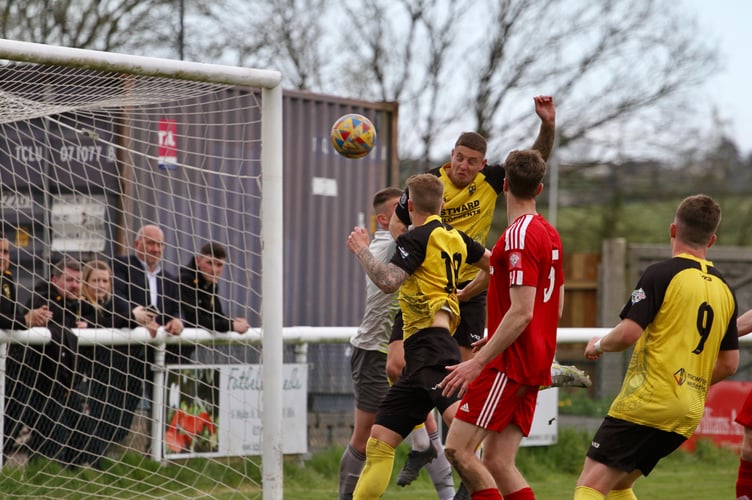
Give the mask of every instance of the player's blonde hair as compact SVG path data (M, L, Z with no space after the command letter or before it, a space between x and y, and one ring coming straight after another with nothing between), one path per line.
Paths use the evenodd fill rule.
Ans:
M83 298L97 308L101 306L96 297L88 282L94 271L105 271L108 273L110 280L110 290L107 290L106 301L112 296L112 285L113 275L110 267L105 261L95 259L85 263L82 273L82 279L81 294Z
M444 185L438 177L428 173L411 176L407 181L407 185L409 193L409 198L412 202L415 211L424 214L440 214L443 200Z

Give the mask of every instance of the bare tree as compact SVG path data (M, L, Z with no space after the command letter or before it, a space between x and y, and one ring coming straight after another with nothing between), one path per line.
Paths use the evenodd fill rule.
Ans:
M471 96L477 128L491 138L511 133L516 141L522 140L518 125L529 114L530 106L521 110L513 104L523 91L553 93L559 104L559 149L583 141L597 148L594 153L601 155L616 139L633 138L640 141L640 148L653 150L660 144L675 144L679 125L690 111L686 93L709 77L717 67L715 51L696 35L696 23L682 11L681 6L662 0L612 0L600 2L551 0L492 0L485 5L493 14L486 51L482 53L475 93Z
M400 138L403 156L424 157L417 165L448 152L441 144L463 130L476 129L490 138L492 154L531 143L537 125L531 98L537 94L554 94L558 109L558 150L585 160L609 157L615 144L627 144L619 153L621 158L677 148L692 122L692 91L717 69L715 49L697 34L695 20L671 0L445 0L364 0L356 4L321 0L220 0L203 4L181 0L5 0L0 21L1 37L21 40L170 57L185 52L186 59L273 68L282 71L287 86L364 99L400 102ZM184 45L179 45L181 27L185 26Z
M282 73L286 86L304 90L325 90L325 77L331 65L328 48L334 42L326 33L327 12L331 3L326 0L220 0L205 5L193 11L188 20L189 26L188 31L199 35L195 37L188 37L189 53L194 60L222 62L244 66L269 68L278 70Z
M461 115L461 106L455 106L444 107L445 99L445 94L453 85L451 74L451 61L449 54L454 45L454 41L457 34L455 27L470 3L456 2L451 2L446 13L442 14L436 9L426 12L423 21L429 42L427 53L427 62L424 83L418 87L425 89L415 98L416 104L415 108L418 116L425 116L424 125L420 137L423 148L419 155L422 159L424 169L428 167L431 160L430 155L438 134Z
M385 7L382 1L371 0L348 7L354 40L361 40L344 60L352 84L346 89L357 95L389 101L398 101L408 117L402 135L420 160L411 163L411 169L405 175L426 169L432 162L430 155L437 137L444 128L461 116L463 109L457 102L446 97L454 91L456 82L451 73L453 58L452 51L458 48L458 24L469 11L472 1L437 2L428 0L400 0Z
M123 51L137 53L159 51L174 56L176 37L176 17L178 0L122 0L103 2L96 0L5 0L0 16L0 37L9 39L107 51ZM166 44L170 50L161 50Z

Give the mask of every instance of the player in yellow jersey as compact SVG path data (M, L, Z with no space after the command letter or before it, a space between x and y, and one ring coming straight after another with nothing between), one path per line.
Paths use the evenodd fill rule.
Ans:
M635 346L620 392L612 403L607 415L593 439L574 493L574 500L605 499L636 499L631 487L641 475L648 475L660 459L674 451L694 432L701 419L709 386L735 373L739 360L737 329L737 304L734 294L720 273L706 257L707 250L715 241L721 214L719 205L707 195L695 195L682 200L670 228L672 258L647 267L620 315L622 321L604 337L591 339L586 346L585 357L594 361L604 352L620 352Z
M456 413L457 397L443 397L438 385L447 372L445 367L460 362L459 346L452 337L460 318L457 294L457 277L462 266L469 263L487 271L490 251L463 233L442 222L439 215L443 201L443 184L432 174L421 174L408 179L409 200L408 207L413 228L397 238L395 254L387 265L370 253L367 231L357 226L347 239L347 246L356 256L371 280L383 291L389 293L399 289L399 298L404 326L404 349L406 363L404 373L389 390L379 407L366 448L366 463L353 495L356 500L380 498L388 485L394 461L395 449L417 424L424 422L429 412L438 407L448 424Z

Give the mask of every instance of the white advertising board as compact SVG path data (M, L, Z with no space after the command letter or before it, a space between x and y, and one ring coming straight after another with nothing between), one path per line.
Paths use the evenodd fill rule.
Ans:
M536 406L534 418L529 436L522 439L521 446L540 446L556 444L558 437L558 388L551 388L539 391Z
M50 214L50 222L52 230L51 250L59 252L81 251L86 252L99 252L105 250L106 238L106 201L103 195L88 195L73 194L53 196Z
M262 382L261 365L195 365L188 367L168 367L166 382L166 407L164 434L164 457L169 458L186 458L196 456L241 456L262 454ZM283 389L282 393L283 415L282 450L284 454L301 454L307 452L307 364L285 364L283 370Z

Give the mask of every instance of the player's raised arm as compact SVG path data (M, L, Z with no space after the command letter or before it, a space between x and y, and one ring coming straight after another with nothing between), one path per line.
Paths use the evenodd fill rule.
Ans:
M556 112L553 97L549 96L536 96L534 98L536 115L540 118L541 123L538 137L532 147L532 149L538 150L547 162L553 148L555 137L555 118Z

